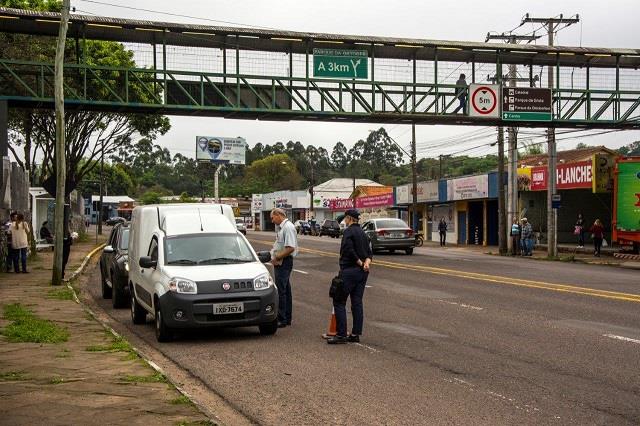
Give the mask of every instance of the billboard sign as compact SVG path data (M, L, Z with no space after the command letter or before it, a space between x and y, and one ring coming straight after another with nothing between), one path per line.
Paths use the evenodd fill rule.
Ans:
M335 198L337 199L330 199L328 205L331 211L338 211L350 209L354 207L354 200L350 198L345 199L339 198Z
M204 161L221 164L233 164L244 165L246 161L246 141L242 138L234 138L211 136L196 136L196 161Z
M391 193L360 197L356 198L356 208L360 209L369 208L389 207L394 205L394 199L392 191Z
M621 231L632 232L640 232L640 162L631 162L618 162L617 187L616 214L616 229Z
M480 175L478 176L472 176L448 180L447 183L447 200L451 201L482 198L488 198L488 175Z
M425 181L417 183L417 202L431 202L438 201L439 196L438 187L438 181ZM396 199L398 204L409 204L413 202L412 191L412 184L408 184L396 187Z

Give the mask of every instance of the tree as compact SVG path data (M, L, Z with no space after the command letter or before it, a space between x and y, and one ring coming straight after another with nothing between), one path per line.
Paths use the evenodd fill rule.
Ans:
M75 111L65 113L66 160L67 178L71 184L79 182L97 165L96 161L102 153L109 155L116 152L120 147L128 145L136 134L153 138L168 131L170 125L167 117L151 114L130 114L103 112ZM42 172L45 177L55 176L55 166L53 162L55 139L55 118L52 111L32 109L12 110L10 120L11 143L9 147L16 161L31 174L35 171L35 158L42 157ZM4 57L23 60L52 61L55 53L55 42L50 38L8 34L2 36L1 50ZM82 46L84 50L81 57L85 58L87 64L116 67L135 67L133 52L126 49L122 43L87 40ZM0 5L4 6L45 10L60 10L60 2L51 0L0 0ZM160 93L160 88L153 94L148 93L140 83L128 85L132 97L142 102L149 101ZM119 79L109 70L96 71L103 80L112 86L111 90L118 91ZM79 82L70 79L67 83L67 90L80 92ZM104 87L90 88L96 97L101 97L110 90ZM24 151L25 162L21 161L17 153L18 146ZM66 50L66 56L76 55L72 46Z
M128 195L133 194L135 190L135 186L131 177L122 165L118 164L112 164L105 162L103 174L104 184L104 189L106 194ZM98 164L92 168L90 172L86 174L84 178L79 184L77 189L84 195L97 194L100 182L100 170L99 161Z
M141 196L139 201L143 204L161 204L162 202L161 195L159 192L153 191L147 191Z
M582 149L589 148L589 145L586 144L582 142L581 142L577 144L575 149Z
M625 156L640 156L640 141L635 141L625 146L621 147L616 151L619 153Z
M246 168L245 181L245 185L253 189L252 192L260 193L288 189L299 189L302 182L302 178L297 170L293 161L285 154L276 154L254 162L250 166Z
M337 142L332 151L331 156L331 164L335 170L340 171L344 171L344 170L348 163L348 152L345 146L342 142Z

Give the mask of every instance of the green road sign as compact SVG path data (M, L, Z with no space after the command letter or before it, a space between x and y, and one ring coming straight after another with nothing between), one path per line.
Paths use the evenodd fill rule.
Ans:
M527 121L552 121L552 113L536 112L503 112L503 120L509 120L516 121L520 120Z
M323 49L313 49L313 77L347 78L368 79L368 52L364 50Z

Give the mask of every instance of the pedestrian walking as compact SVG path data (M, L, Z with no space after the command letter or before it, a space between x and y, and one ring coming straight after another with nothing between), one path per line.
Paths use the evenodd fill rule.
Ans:
M604 228L600 219L596 219L594 223L590 228L591 236L594 242L594 256L600 257L602 244L603 244L604 234Z
M16 215L16 220L10 225L11 238L11 242L13 250L13 266L14 272L18 273L20 272L19 265L20 264L22 273L27 273L27 253L29 245L28 237L29 229L28 225L24 220L24 215L20 213Z
M574 233L578 238L578 243L577 248L584 248L585 221L584 220L582 213L579 213L574 227Z
M339 262L340 274L343 284L333 299L333 303L336 319L336 335L327 340L327 344L341 344L349 342L359 342L362 334L364 317L363 310L363 298L372 258L372 251L368 238L358 223L360 214L357 209L350 209L345 212L344 220L346 225L341 241ZM351 334L347 337L347 327L346 304L347 298L350 298L353 321Z
M512 255L514 256L518 255L521 251L520 246L521 228L517 217L514 217L512 223L511 227L510 234L512 241Z
M456 82L456 91L457 89L456 95L459 101L459 106L453 111L453 115L454 114L461 110L464 115L466 112L467 87L468 87L465 74L460 74L459 78Z
M439 222L438 227L438 228L440 240L440 246L446 246L446 242L447 224L444 217L443 216Z
M271 220L276 226L276 240L271 251L272 263L274 266L275 281L279 296L278 323L278 327L282 328L292 324L292 292L291 288L290 277L293 267L293 259L297 254L297 235L295 227L287 217L285 211L279 208L274 208L270 214Z
M533 233L532 226L526 217L522 218L521 237L521 241L523 256L532 256L533 244Z
M7 251L6 254L6 272L10 272L13 264L14 253L11 241L11 227L12 223L16 220L17 216L17 212L11 212L10 215L9 221L6 222L3 227L3 232L5 232L6 240L7 241L6 246Z

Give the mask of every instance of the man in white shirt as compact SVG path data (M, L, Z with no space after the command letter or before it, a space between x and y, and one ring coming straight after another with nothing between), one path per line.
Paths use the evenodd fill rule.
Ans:
M272 221L276 226L276 240L271 251L274 268L275 281L279 296L278 327L281 328L291 325L292 315L292 297L290 277L293 267L293 259L297 254L297 233L294 225L287 219L285 211L279 208L272 210L270 216Z

